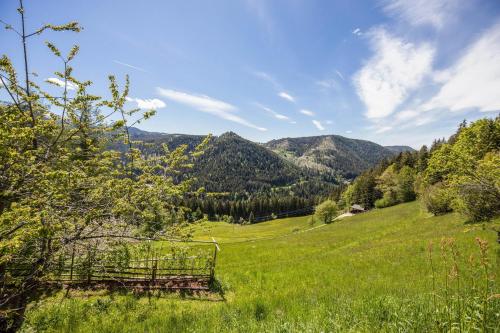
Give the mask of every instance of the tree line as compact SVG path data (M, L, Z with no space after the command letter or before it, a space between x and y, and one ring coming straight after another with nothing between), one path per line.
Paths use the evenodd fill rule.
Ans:
M460 124L456 132L450 138L435 140L429 149L425 145L418 151L401 153L394 158L384 160L375 167L365 172L355 179L342 194L339 205L345 207L357 203L368 209L388 207L400 203L420 199L428 211L436 215L456 211L462 213L470 222L486 221L500 214L500 115L493 119L481 119L469 124L465 121Z
M195 221L204 218L210 221L223 221L240 224L261 222L275 218L279 216L298 216L307 215L313 212L315 206L323 200L329 198L334 200L338 200L345 186L341 185L325 184L318 183L316 186L311 184L305 185L297 185L286 188L275 188L271 191L267 191L252 193L218 193L186 194L179 204L189 209L186 218L191 221Z

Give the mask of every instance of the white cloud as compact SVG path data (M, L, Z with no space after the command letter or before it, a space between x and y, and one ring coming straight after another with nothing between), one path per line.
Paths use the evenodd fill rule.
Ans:
M375 133L379 134L387 132L391 130L393 128L390 126L384 126L382 127L381 127L375 130Z
M283 91L278 94L278 96L282 98L291 102L295 102L295 98L286 92Z
M141 109L154 109L154 110L166 107L166 105L162 100L154 98L155 99L144 99L136 98L126 97L127 102L128 101L137 103L137 107Z
M314 112L310 111L311 110L301 109L299 112L305 115L310 116L311 116L311 117L315 115Z
M281 114L278 113L268 107L265 106L259 103L255 103L255 105L272 115L274 118L285 121L289 121L291 123L296 123L295 121L291 120L288 116Z
M199 111L211 114L220 118L240 124L244 126L262 131L267 131L267 129L256 125L246 120L235 114L237 108L230 104L220 100L215 99L205 95L201 95L191 94L179 91L157 87L157 92L162 96L178 103L186 105Z
M326 79L324 80L316 81L316 84L325 89L336 89L339 87L337 83L334 79Z
M415 26L426 25L430 25L436 28L440 28L444 26L448 20L452 18L454 14L458 9L461 0L385 0L383 3L385 12L392 16L393 16L404 22L407 22Z
M346 130L345 133L350 134L352 133L352 130Z
M251 73L255 76L263 80L268 82L277 90L282 90L281 86L277 80L271 75L265 72L261 71L252 71Z
M140 67L136 66L126 63L117 60L113 60L114 63L130 68L140 71L144 72L148 72L146 70Z
M352 31L352 35L353 34L357 36L361 36L362 34L361 30L360 28L356 28Z
M335 70L336 74L343 80L345 80L343 75L339 70Z
M490 111L496 111L500 110L500 22L487 31L471 46L467 49L462 57L450 68L444 71L439 72L434 76L442 85L438 93L426 103L422 106L422 110L443 109L447 109L451 111L457 111L472 108L483 112Z
M320 121L316 120L312 120L312 122L317 129L321 131L325 130L324 126L322 125Z
M377 131L386 126L390 126L399 129L415 128L443 119L454 117L449 111L453 112L477 110L482 112L493 111L500 111L500 61L500 23L498 23L485 32L474 42L470 45L452 66L446 69L434 71L432 77L433 83L437 86L438 91L423 101L419 99L414 100L411 107L395 114L391 119L385 119L375 125Z
M54 77L46 79L46 81L58 86L65 88L64 87L64 81L58 78L55 78ZM68 90L76 90L77 88L77 86L73 83L68 81L66 85Z
M394 37L387 33L384 29L378 28L370 32L371 43L375 53L371 59L356 73L353 79L358 95L367 107L366 116L373 119L388 117L408 96L414 90L419 87L425 76L431 72L434 53L434 48L427 44L417 46Z
M420 112L413 110L405 110L396 114L395 117L397 121L407 121L415 118L419 116Z

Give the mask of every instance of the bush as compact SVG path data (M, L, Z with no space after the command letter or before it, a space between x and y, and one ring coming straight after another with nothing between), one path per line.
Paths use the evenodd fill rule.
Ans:
M326 224L331 223L336 216L338 211L338 208L335 202L331 200L326 200L317 206L316 209L315 216L317 217Z
M472 222L477 222L489 220L496 216L500 215L500 167L500 152L487 153L483 159L479 161L473 176L468 176L460 178L456 183L457 193L457 199L454 203L454 208L459 212L466 216Z
M452 211L452 207L451 204L452 200L452 196L449 189L442 183L436 183L438 184L431 185L424 189L422 196L422 201L426 209L431 213L435 215L442 215Z
M375 203L375 207L378 208L383 208L392 206L398 203L394 201L387 197L384 197L384 198L376 200Z
M500 193L492 191L489 191L479 184L469 184L460 186L456 207L458 212L459 212L469 219L470 222L476 222L487 221L497 216L500 212Z

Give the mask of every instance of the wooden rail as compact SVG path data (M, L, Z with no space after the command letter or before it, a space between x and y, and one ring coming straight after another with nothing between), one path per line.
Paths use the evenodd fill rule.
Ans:
M184 252L180 254L165 255L161 250L156 249L145 254L143 258L130 258L121 262L105 260L103 254L88 247L87 251L78 256L74 248L69 257L63 254L60 258L52 263L48 274L44 278L45 282L73 286L92 286L99 285L148 288L155 289L173 289L208 290L210 282L214 280L217 253L220 249L217 243L213 238L213 253L207 247L202 255L188 255ZM32 263L20 260L12 260L7 267L8 276L13 279L27 276L33 273L33 267Z

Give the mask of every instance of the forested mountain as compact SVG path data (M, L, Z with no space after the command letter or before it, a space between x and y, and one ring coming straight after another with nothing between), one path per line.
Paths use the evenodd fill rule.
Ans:
M394 153L411 152L415 151L414 149L408 146L393 145L391 146L383 146L386 148L394 152Z
M224 216L230 216L234 221L267 219L273 214L290 214L294 215L307 214L315 204L327 197L337 200L346 182L384 159L394 156L394 152L377 144L367 141L349 139L337 135L276 140L263 144L252 142L243 138L232 132L228 132L212 138L203 155L199 157L194 166L186 175L196 177L195 187L205 187L206 195L185 197L184 205L196 213L194 218L203 213L213 220L220 219ZM166 144L171 151L184 143L188 146L188 150L192 150L203 141L204 136L160 133L143 131L136 128L129 128L130 137L145 144L136 145L144 152L150 154L163 154L162 144ZM249 217L252 212L255 218Z
M272 188L297 184L316 183L315 189L325 183L332 184L337 184L346 179L351 179L368 169L372 167L383 159L394 156L396 151L368 141L351 139L335 135L279 139L263 144L255 143L245 139L232 132L228 132L213 138L205 153L195 165L193 172L198 180L198 184L205 187L209 192L246 192L266 191ZM204 136L179 134L169 134L143 131L136 128L131 128L130 133L133 139L142 141L151 145L143 148L150 153L161 153L161 144L166 143L170 150L183 144L187 144L190 151L203 140ZM405 147L399 147L401 151Z
M288 138L273 140L265 144L265 146L297 165L306 168L335 174L339 174L344 177L350 179L354 178L362 172L372 167L383 159L391 157L398 152L369 141L352 139L336 135L326 135L320 136L293 138Z
M247 191L251 192L269 190L273 187L290 185L298 182L307 176L306 172L297 166L280 157L275 153L256 143L246 140L231 131L215 138L195 167L194 172L200 183L204 185L208 191L221 192L234 192Z

